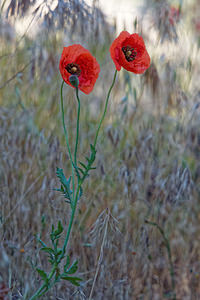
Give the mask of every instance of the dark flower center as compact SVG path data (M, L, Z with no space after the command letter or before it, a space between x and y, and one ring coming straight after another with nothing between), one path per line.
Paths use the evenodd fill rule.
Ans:
M123 49L122 50L124 54L127 61L129 62L135 60L137 53L137 51L133 48L130 46L125 46L121 48Z
M74 63L69 63L71 64L67 64L67 66L65 68L69 73L73 75L80 76L81 72L81 70L78 64Z

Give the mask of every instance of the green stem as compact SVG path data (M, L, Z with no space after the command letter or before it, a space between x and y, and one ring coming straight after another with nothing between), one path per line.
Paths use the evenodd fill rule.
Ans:
M62 120L65 137L68 150L71 164L72 171L73 189L73 199L71 215L69 224L61 255L52 269L48 277L49 282L55 273L58 265L65 255L66 249L70 236L70 235L72 228L76 210L77 204L79 198L79 194L81 186L83 182L81 179L80 182L79 180L75 198L74 197L75 190L74 173L74 169L72 157L71 152L69 145L69 141L67 131L65 126L64 117L63 93L63 88L64 82L63 80L61 87L61 104ZM109 98L116 79L117 71L116 69L113 80L107 95L106 102L103 114L98 127L96 134L94 143L94 147L96 147L96 145L99 133L101 126L106 114ZM76 141L74 155L74 159L75 167L77 164L77 153L79 134L79 130L80 108L80 101L78 93L78 88L76 88L76 95L78 103L77 122ZM30 299L30 300L34 300L40 297L47 292L45 291L47 290L43 291L47 285L44 283L38 290Z
M73 223L76 209L77 204L79 195L79 193L82 183L82 181L80 181L77 188L76 195L76 196L73 203L72 211L70 220L66 237L63 247L62 253L58 261L58 263L61 261L64 256L69 239L72 228ZM97 142L98 136L101 126L106 114L108 103L109 98L116 79L117 71L116 69L113 80L107 95L106 102L103 114L98 127L95 138L94 147L95 147ZM78 142L79 132L79 126L80 106L80 100L78 94L78 88L76 88L76 96L78 101L78 105L77 124L77 128L76 143L74 157L75 165L76 163L76 158Z
M30 300L34 300L42 296L46 291L42 293L41 293L46 286L45 282L37 291L30 299ZM52 269L48 277L49 282L50 281L54 274L56 270L57 266L57 263Z
M78 93L78 88L76 88L76 95L78 103L78 107L77 118L77 126L76 137L76 141L74 155L74 161L76 167L77 165L77 149L78 145L79 133L79 127L80 111L80 101Z
M75 189L74 176L74 170L72 157L71 152L69 145L69 141L67 132L65 124L64 116L64 112L63 97L63 88L64 82L63 80L61 87L61 107L62 117L62 121L65 137L68 150L71 164L72 173L72 177L73 193L73 200L74 198Z
M114 74L113 80L107 95L105 106L103 114L98 127L96 134L94 143L94 147L96 147L96 145L99 133L101 126L106 114L108 103L110 95L110 94L115 83L116 78L117 74L117 69Z
M58 265L63 258L65 254L67 245L69 240L70 235L72 228L74 218L77 204L80 190L82 182L78 182L78 185L75 198L72 204L72 209L70 221L68 227L68 229L64 244L62 249L62 253L58 261ZM76 167L77 165L77 151L79 135L79 128L80 110L80 101L78 93L78 88L76 88L76 95L78 103L77 121L77 122L76 141L74 155L74 161Z
M58 261L58 265L60 262L63 258L65 254L67 245L69 240L70 235L72 228L73 223L76 209L79 195L79 193L81 186L82 182L80 182L77 188L75 200L74 200L71 214L70 223L69 221L68 229L64 244L62 249L62 253Z

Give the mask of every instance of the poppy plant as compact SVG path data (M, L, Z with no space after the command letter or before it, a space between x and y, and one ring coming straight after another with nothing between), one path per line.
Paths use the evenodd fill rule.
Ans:
M136 34L130 34L126 31L122 31L118 37L114 40L110 48L110 53L115 65L117 70L120 71L122 67L128 71L138 74L142 74L145 70L149 68L150 64L150 58L145 46L144 42L142 37L135 33Z
M64 48L61 57L59 66L60 72L64 81L71 86L75 87L70 80L70 76L75 75L78 79L78 88L86 94L89 94L93 89L96 81L98 77L100 71L100 67L96 59L92 56L90 52L79 44L75 44Z

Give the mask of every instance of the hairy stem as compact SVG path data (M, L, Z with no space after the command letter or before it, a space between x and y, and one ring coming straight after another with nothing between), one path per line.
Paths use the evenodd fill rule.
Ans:
M69 240L70 235L72 228L73 223L76 209L79 196L79 192L81 187L81 184L79 184L76 192L76 196L74 200L72 209L71 214L70 221L68 227L67 233L64 244L62 249L62 253L59 259L58 260L58 265L60 262L63 258L65 254L67 245Z
M80 111L80 101L78 93L78 88L76 88L76 95L78 103L78 107L77 118L77 126L76 137L76 141L74 155L74 161L76 167L77 165L77 149L78 145L79 133L79 127Z
M61 105L62 121L63 126L66 142L68 151L70 159L72 172L72 177L73 193L73 200L74 198L75 189L74 174L74 169L72 157L70 148L69 143L68 135L67 130L65 125L64 114L63 96L63 88L64 82L63 80L61 87Z
M46 291L42 293L42 292L45 288L46 287L46 283L44 283L37 291L30 299L30 300L34 300L39 298L40 297L45 293L46 293ZM55 264L48 276L48 280L50 281L54 274L55 274L57 266L57 264Z
M94 147L96 147L96 145L99 133L101 126L106 114L107 110L108 103L110 95L110 94L115 83L116 78L117 74L117 69L114 74L113 80L107 95L105 106L103 114L98 127L96 134L94 143Z

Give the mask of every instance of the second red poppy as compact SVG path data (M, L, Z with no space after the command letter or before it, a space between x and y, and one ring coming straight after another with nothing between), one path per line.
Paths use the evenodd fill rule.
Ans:
M110 53L113 60L115 64L117 70L119 71L122 67L128 71L138 74L144 73L144 72L150 65L150 58L145 46L144 42L142 37L135 33L136 34L130 34L126 31L122 31L118 37L114 40L110 48Z

